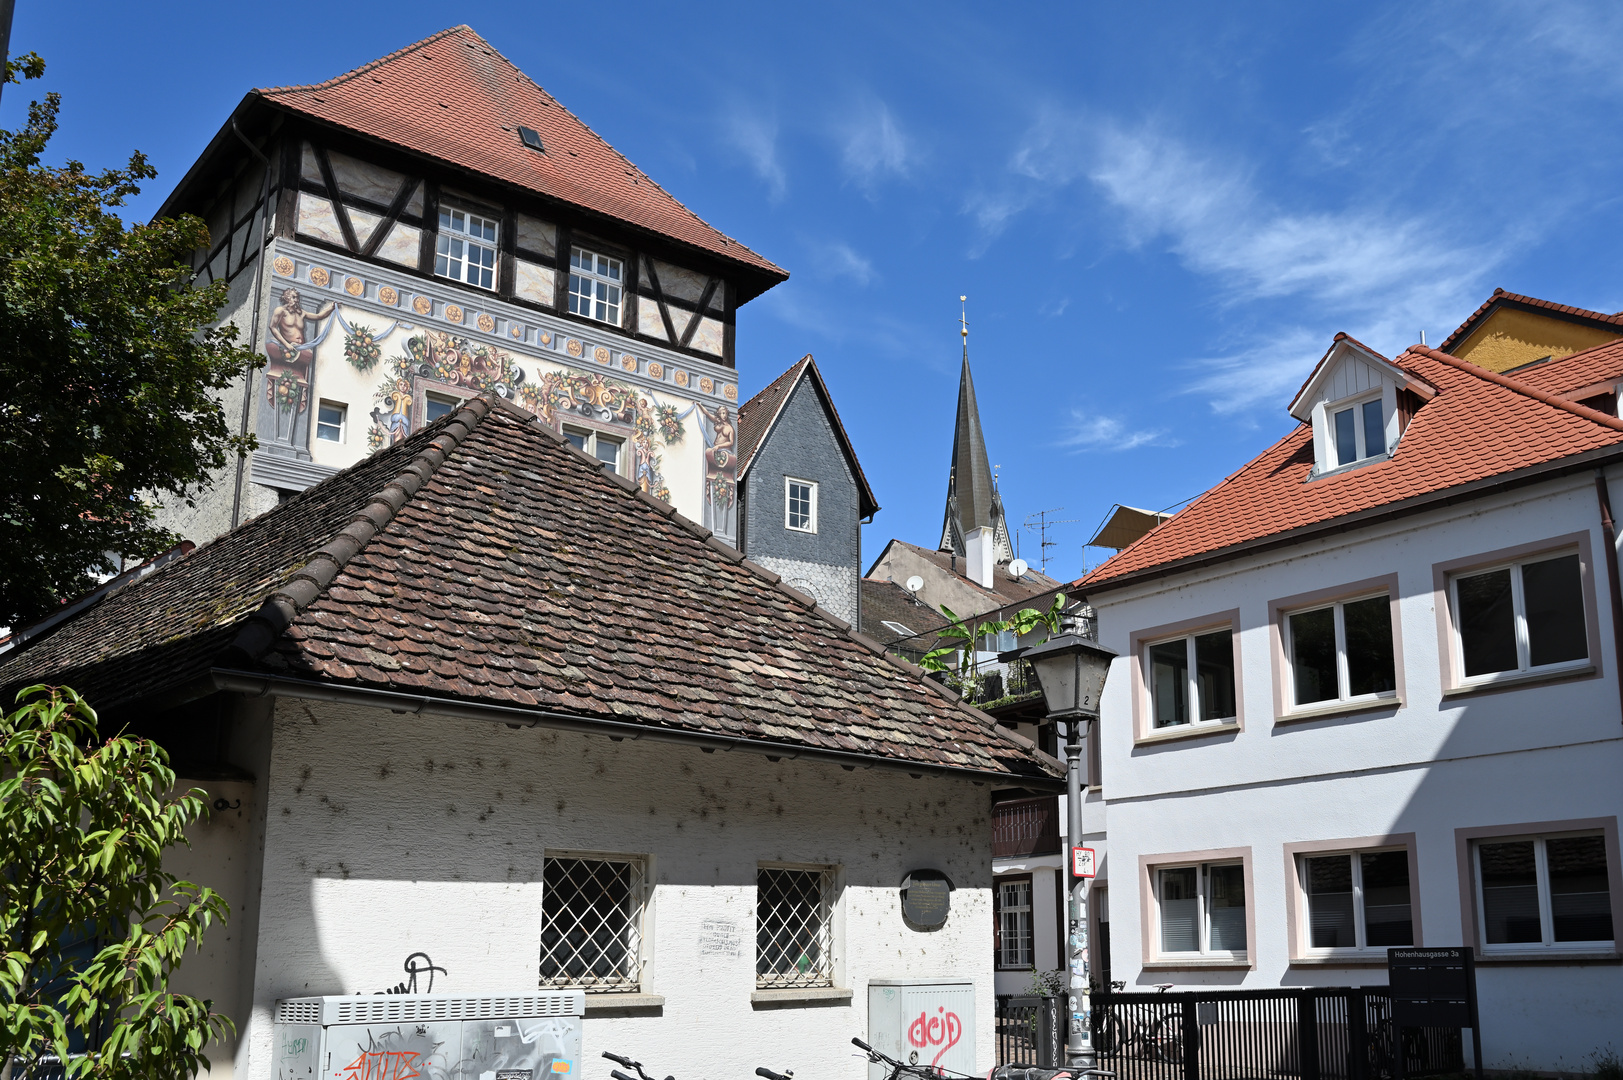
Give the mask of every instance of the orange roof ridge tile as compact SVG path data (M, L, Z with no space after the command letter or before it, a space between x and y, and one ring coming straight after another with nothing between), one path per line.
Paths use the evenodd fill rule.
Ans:
M1623 431L1623 420L1548 393L1526 383L1486 369L1441 350L1422 345L1411 345L1407 352L1423 355L1543 403L1618 431Z

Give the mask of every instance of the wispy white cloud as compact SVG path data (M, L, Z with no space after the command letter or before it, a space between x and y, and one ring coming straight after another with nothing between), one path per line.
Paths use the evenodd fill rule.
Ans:
M733 108L725 117L724 128L728 143L741 154L745 161L766 184L769 198L774 203L781 201L786 194L788 177L778 155L778 124L775 117L741 106Z
M1055 301L1050 301L1040 306L1038 313L1044 317L1053 318L1062 316L1072 301L1068 295Z
M847 176L871 194L878 183L888 177L907 178L917 158L916 144L903 130L888 106L880 101L868 101L851 114L842 128L842 166Z
M1131 429L1122 419L1074 408L1059 445L1074 452L1093 451L1120 452L1147 446L1171 447L1179 444L1163 429Z
M848 278L860 286L867 286L879 277L870 260L843 242L834 241L811 243L815 271L822 276L833 278L839 277Z

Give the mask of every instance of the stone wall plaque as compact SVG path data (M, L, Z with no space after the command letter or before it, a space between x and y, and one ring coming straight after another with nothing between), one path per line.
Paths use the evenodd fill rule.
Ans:
M909 873L903 881L901 891L903 914L909 925L919 929L934 930L944 925L950 911L950 896L955 886L943 872L931 869L919 869Z

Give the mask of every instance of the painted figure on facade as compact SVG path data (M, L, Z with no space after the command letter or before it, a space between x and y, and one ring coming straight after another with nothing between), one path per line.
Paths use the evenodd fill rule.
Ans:
M407 338L402 352L389 360L388 373L373 396L379 404L370 412L373 422L368 434L370 448L375 450L400 441L410 435L418 380L445 387L454 387L514 399L527 378L523 368L504 350L444 332L428 331Z
M705 459L706 477L705 482L704 525L729 542L736 537L736 471L737 467L736 426L728 406L720 405L713 410L695 403L706 444Z
M308 431L314 346L324 337L319 326L337 310L332 302L323 303L314 313L303 310L300 294L291 286L281 293L281 302L272 311L264 347L269 361L266 371L266 395L268 408L262 412L259 435L273 447L280 446L307 456ZM311 340L311 323L315 326L315 341Z

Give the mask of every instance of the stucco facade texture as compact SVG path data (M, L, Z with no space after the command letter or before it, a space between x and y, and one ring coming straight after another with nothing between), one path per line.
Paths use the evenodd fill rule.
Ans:
M802 380L792 393L779 418L749 464L745 480L743 547L747 556L783 576L790 585L812 593L825 609L853 623L857 622L858 586L861 560L857 481L839 447L839 440L810 380ZM785 525L785 483L788 476L818 484L816 532L792 530Z
M273 1003L291 995L377 993L401 980L405 956L420 950L446 971L435 980L434 993L520 992L537 988L544 858L550 852L646 855L649 886L645 923L643 991L664 1001L607 1015L589 1003L584 1056L611 1049L678 1076L749 1075L757 1065L856 1080L867 1072L848 1040L866 1032L869 979L942 978L975 985L977 1068L993 1063L990 862L987 789L953 781L702 751L668 744L619 743L585 736L282 700L276 704L270 761L259 790L264 807L263 884L243 958L253 969L252 1004L235 1017L246 1030L235 1068L255 1080L270 1080ZM853 990L850 1001L754 1005L756 871L762 861L837 866L834 924L835 986ZM903 924L898 887L908 870L942 869L956 885L947 923L935 932L916 931ZM737 925L737 956L699 950L706 919Z
M1113 972L1136 990L1158 982L1231 988L1385 984L1384 948L1330 957L1303 949L1298 873L1289 845L1369 838L1406 838L1416 878L1412 916L1417 946L1477 945L1483 1054L1486 1067L1576 1071L1623 1030L1623 967L1614 944L1563 957L1556 948L1496 956L1481 949L1469 829L1505 837L1606 823L1612 910L1619 908L1616 822L1623 809L1623 739L1602 535L1592 476L1584 474L1284 550L1093 597L1104 645L1119 652L1103 700L1103 773L1112 859L1107 863ZM1443 585L1447 563L1526 545L1552 544L1581 552L1591 671L1486 691L1445 694L1451 642ZM1280 715L1281 669L1274 601L1332 586L1383 580L1394 585L1398 700L1377 708L1298 718ZM1135 738L1133 649L1135 632L1237 610L1239 723L1189 739ZM1243 854L1252 927L1244 960L1192 961L1158 956L1154 865L1199 860L1188 852Z

